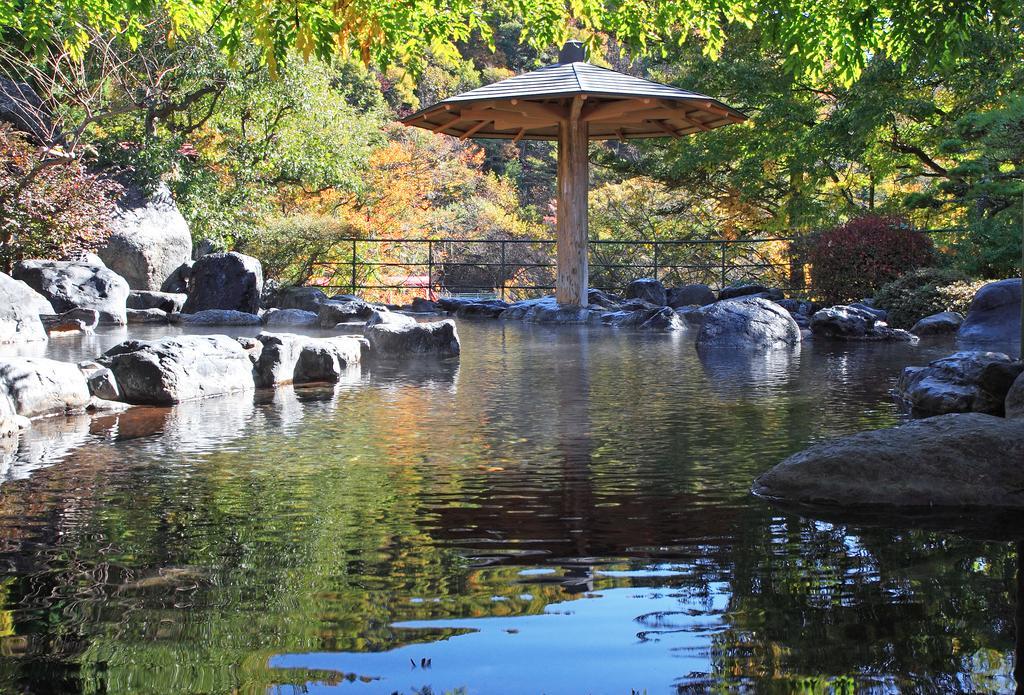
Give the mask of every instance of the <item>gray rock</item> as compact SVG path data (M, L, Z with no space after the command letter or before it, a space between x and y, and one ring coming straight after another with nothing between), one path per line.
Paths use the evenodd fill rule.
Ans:
M426 323L415 323L411 325L379 324L367 327L364 333L368 340L371 354L375 356L388 357L428 354L446 357L459 355L460 345L454 320L449 320Z
M900 377L894 392L915 414L927 416L959 412L975 412L1003 416L1007 396L1011 386L1024 369L1024 365L1001 353L978 351L961 351L930 363L925 367L906 367Z
M284 333L263 333L257 336L256 341L262 345L253 368L254 383L258 387L263 388L292 382L294 376L296 363L303 347L310 339L304 336Z
M213 335L209 336L181 336L164 338L153 342L128 340L108 350L99 361L111 370L126 402L138 404L169 405L188 400L250 390L254 388L253 369L248 354L238 342L226 336Z
M287 286L279 289L274 299L273 306L280 309L298 309L310 312L317 313L321 304L329 300L327 296L321 289L315 287Z
M369 304L360 299L344 300L331 299L320 304L318 314L321 328L332 328L341 323L367 320L378 307Z
M165 325L170 323L170 318L167 312L157 308L152 308L148 309L127 309L127 319L129 325Z
M373 311L366 321L365 328L384 324L398 326L409 326L414 325L418 322L413 317L383 309L378 309Z
M793 347L801 342L800 329L790 314L773 302L762 298L744 297L727 301L720 301L704 308L704 316L697 338L697 349L722 348L737 348L761 350Z
M55 132L50 113L42 99L28 83L14 81L0 74L0 121L9 123L18 131L29 135L36 144L50 145L59 139L59 133Z
M921 319L911 328L910 332L915 335L922 336L943 335L956 333L963 322L964 318L959 312L948 311L934 314Z
M752 491L759 496L796 503L839 506L877 506L907 508L970 507L1001 508L1022 508L1024 502L1024 421L1006 419L978 413L959 413L914 421L896 428L864 432L818 444L785 460L757 478Z
M348 367L359 364L363 350L360 336L338 336L329 338L307 340L302 347L294 368L293 383L326 382L338 382Z
M188 290L188 283L192 273L192 269L194 265L194 261L189 261L184 263L174 270L162 284L160 288L160 292L178 294L187 294Z
M967 315L958 332L958 337L966 341L1011 343L1019 340L1021 328L1021 304L1022 298L1021 279L1016 278L990 283L979 289L969 307Z
M618 311L605 313L601 317L601 322L605 325L623 328L637 328L647 330L658 330L667 331L684 329L685 325L682 319L669 307L665 306L660 308L642 309L631 311Z
M442 310L437 303L422 297L414 297L409 307L410 310L417 313L434 313Z
M194 313L210 309L230 310L253 314L259 311L263 284L262 266L257 259L236 252L208 254L195 261L188 284L188 297L182 310L185 313Z
M790 299L782 299L775 302L787 310L794 318L802 316L809 318L816 312L814 303L806 300Z
M131 288L137 290L160 290L164 282L184 263L191 259L192 242L188 224L177 207L166 184L160 184L156 191L148 197L138 188L129 187L118 204L111 222L112 232L105 246L97 252L107 266L126 280Z
M221 242L208 238L204 238L196 244L194 249L191 254L191 260L197 260L203 256L215 253L222 253L227 250Z
M653 305L660 307L667 305L667 296L666 291L662 283L656 279L648 278L643 278L632 281L628 284L625 290L625 299L641 299Z
M182 313L172 317L172 322L188 325L221 326L233 326L262 325L262 320L258 315L232 310L218 310L212 309L197 312L193 314Z
M888 313L885 309L878 308L863 302L857 302L849 305L850 307L873 315L877 321L887 321L888 317Z
M1024 374L1020 374L1016 379L1009 390L1005 402L1005 417L1010 418L1019 418L1024 419Z
M129 293L127 301L127 308L136 310L157 309L169 314L181 312L188 295L184 293L176 293L153 291L136 290Z
M96 398L106 401L121 401L121 394L113 373L110 369L105 368L101 368L88 375L87 382L90 393Z
M22 280L48 300L56 313L63 313L76 308L93 309L99 312L101 324L126 325L126 305L129 289L127 282L117 274L105 267L74 262L38 260L28 260L16 264L13 275L17 279Z
M39 318L42 322L48 334L52 335L58 333L92 333L99 323L99 312L93 309L73 309L62 314L39 315Z
M707 308L709 305L703 306L690 306L677 308L676 313L688 328L699 328L703 324Z
M46 341L47 336L44 326L40 319L40 314L53 314L53 308L47 299L23 282L17 280L0 272L0 344L12 343Z
M261 356L263 345L260 341L253 337L241 336L235 338L246 353L249 358L251 363L255 365Z
M557 324L586 324L595 313L602 313L586 308L559 305L553 295L541 298L524 300L512 304L498 317L504 320L520 320L532 323Z
M839 305L819 310L810 319L810 329L815 336L841 340L917 342L917 338L909 332L901 329L893 329L879 321L875 312L852 306Z
M318 314L314 312L300 309L272 309L263 316L264 324L268 327L275 327L279 328L288 327L314 328L320 326Z
M594 307L605 309L618 309L620 303L622 298L614 294L593 288L588 289L588 303L592 309Z
M667 305L673 308L678 308L688 306L704 306L715 302L716 298L714 293L707 284L690 284L684 286L672 288L667 291Z
M41 358L12 358L0 359L0 402L0 420L4 412L28 418L44 415L82 411L88 404L91 397L85 375L76 364Z
M720 290L718 297L719 300L733 299L750 295L766 295L762 298L769 298L767 295L772 293L772 290L761 284L752 283L750 284L739 284L726 286ZM780 295L777 299L783 299Z
M462 304L455 310L455 315L460 318L486 318L491 319L499 317L509 305L503 302L481 302L477 303Z

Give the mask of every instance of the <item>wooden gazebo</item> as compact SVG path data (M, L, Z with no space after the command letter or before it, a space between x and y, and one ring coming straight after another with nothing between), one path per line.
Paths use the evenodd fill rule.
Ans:
M557 235L557 264L556 299L561 305L587 306L588 276L588 140L627 139L687 135L746 120L746 115L708 96L620 73L586 63L584 46L576 40L563 45L558 63L460 94L431 105L403 119L402 123L461 138L558 140Z

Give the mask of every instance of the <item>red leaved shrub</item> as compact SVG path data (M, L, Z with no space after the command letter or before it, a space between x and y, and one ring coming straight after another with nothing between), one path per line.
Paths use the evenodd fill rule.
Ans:
M812 288L822 301L831 304L844 303L872 296L880 287L913 269L927 265L933 259L934 247L928 236L911 228L906 220L897 216L868 215L851 220L844 224L812 235L807 242L807 259L811 266Z

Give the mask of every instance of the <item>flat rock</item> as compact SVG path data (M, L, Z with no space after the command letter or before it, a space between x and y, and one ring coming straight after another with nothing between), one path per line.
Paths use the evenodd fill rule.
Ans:
M127 321L126 314L126 302L130 290L127 282L111 270L100 265L69 261L29 260L15 264L13 276L25 282L49 301L54 312L60 314L77 308L98 310L100 324L126 325Z
M264 332L256 336L255 340L260 347L253 369L254 384L258 387L263 388L292 382L294 376L296 363L303 347L309 341L308 337L285 333L268 333Z
M919 420L894 428L864 432L817 444L785 460L757 478L751 490L759 496L797 503L848 507L857 506L879 506L899 508L1022 508L1024 502L1024 420L1007 419L978 413L957 413Z
M768 298L767 295L771 293L772 289L760 284L753 283L749 284L730 285L721 289L718 295L719 300L731 299L751 295L766 295L761 298ZM777 299L783 299L780 295Z
M916 342L917 338L909 332L901 329L892 329L879 319L876 311L864 306L838 305L818 310L810 319L809 328L815 336L832 339L843 340Z
M512 304L498 317L504 320L519 320L532 323L557 324L584 324L588 322L595 310L584 307L564 306L559 304L553 295L541 298L524 300ZM601 314L603 310L598 307L596 311Z
M460 318L483 318L492 319L497 318L508 308L508 304L503 302L483 302L479 303L470 303L461 305L455 310L455 315Z
M667 305L667 295L664 285L658 280L651 278L642 278L630 282L626 287L624 295L626 299L641 299L654 305L659 307Z
M291 308L289 309L273 309L264 314L263 319L264 324L268 327L283 328L283 327L314 328L319 327L320 323L318 314L312 311Z
M588 304L593 307L608 309L617 309L622 300L622 298L614 294L591 287L588 291Z
M99 312L93 309L73 309L62 314L40 315L39 317L49 335L65 333L92 333L99 323Z
M318 308L318 316L321 328L334 328L337 324L356 321L363 322L370 318L373 312L379 308L357 298L347 299L339 299L335 298L321 303Z
M379 309L373 311L367 319L364 327L368 328L379 325L410 326L417 324L416 318L384 309Z
M921 319L915 323L910 332L915 335L920 336L951 335L957 332L963 322L964 318L959 312L947 311L934 314Z
M182 310L186 314L212 309L230 310L252 314L258 313L263 285L262 267L258 259L236 252L207 254L194 262L188 284L188 297Z
M142 310L149 309L158 309L168 314L181 312L188 294L154 291L134 290L129 293L126 305L128 309Z
M361 336L339 336L327 338L307 340L302 347L295 365L293 383L326 382L338 382L345 373L347 369L360 363L363 350Z
M186 325L225 326L239 326L262 325L262 319L258 315L238 311L209 309L190 314L184 313L173 316L172 322Z
M0 359L0 420L13 414L27 418L84 410L91 396L85 375L77 365L43 358L12 358Z
M801 338L799 327L789 313L773 302L762 298L742 297L717 302L702 309L703 317L697 338L697 349L722 348L735 348L759 350L789 348L800 344Z
M1015 278L986 284L976 293L958 333L959 338L966 341L1011 343L1019 340L1021 332L1021 304L1022 298L1021 279Z
M251 362L247 353L237 341L223 335L170 337L155 341L128 340L108 350L99 361L111 370L125 402L136 404L169 405L193 399L251 390L255 387Z
M666 331L681 330L686 327L683 321L671 307L664 307L630 311L618 311L605 313L601 317L601 322L605 325L622 328L635 328L647 330L659 330Z
M926 367L906 367L900 377L893 393L917 415L928 416L949 413L975 412L996 415L1003 415L1008 394L1013 383L1024 369L1024 365L1002 353L979 351L962 351L931 362Z
M111 221L112 232L105 245L98 253L106 266L124 278L133 290L160 290L165 280L180 266L192 258L192 242L189 226L176 205L167 186L161 183L153 194L147 196L136 187L129 187L118 204Z
M156 308L151 308L147 309L127 309L127 319L129 325L164 325L170 323L170 319L169 315L166 311Z
M667 303L669 307L676 308L691 306L703 306L714 303L717 300L715 294L707 284L690 284L682 286L671 288L667 290Z
M364 333L369 342L370 351L374 356L389 357L419 355L437 355L443 357L457 356L460 352L460 344L454 320L448 320L426 323L415 323L411 325L380 324L367 327Z

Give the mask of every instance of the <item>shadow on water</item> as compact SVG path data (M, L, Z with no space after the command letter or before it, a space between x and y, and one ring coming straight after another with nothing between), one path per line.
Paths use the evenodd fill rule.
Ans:
M466 688L470 692L589 692L745 690L763 692L975 692L1013 689L1015 546L960 525L898 524L894 519L821 519L809 510L778 509L747 494L753 477L814 440L900 422L888 392L901 369L950 352L951 344L908 346L809 344L793 355L696 354L689 335L655 336L621 331L462 322L462 359L376 365L349 373L338 385L312 385L93 417L41 419L6 456L0 510L0 690L16 692L406 692ZM60 346L69 359L97 346Z

